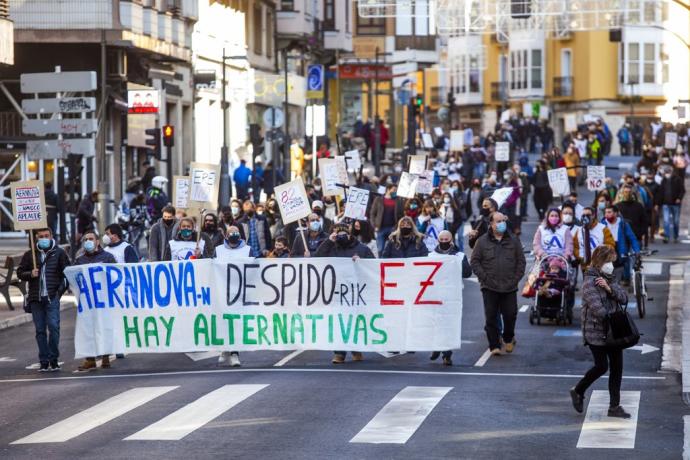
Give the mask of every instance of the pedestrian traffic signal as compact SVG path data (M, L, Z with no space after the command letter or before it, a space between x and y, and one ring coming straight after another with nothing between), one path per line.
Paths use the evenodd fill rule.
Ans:
M167 147L173 147L174 145L174 127L171 125L164 125L162 129L163 137L163 145Z
M418 94L420 95L415 96L414 101L414 105L419 108L423 106L424 102L424 98L422 94Z
M161 159L161 130L158 128L151 128L145 130L145 134L150 137L145 140L145 144L151 149L154 157L159 160Z

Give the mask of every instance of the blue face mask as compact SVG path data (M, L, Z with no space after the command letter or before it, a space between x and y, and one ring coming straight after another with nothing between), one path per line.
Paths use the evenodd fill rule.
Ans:
M507 223L505 222L498 222L496 226L496 231L501 234L506 232L507 228Z
M86 252L92 252L96 249L96 245L94 241L90 240L86 240L83 244L83 247Z
M409 208L414 210L415 209L419 208L418 207L417 203L410 203Z
M39 238L37 244L38 248L44 250L49 249L51 246L51 239L47 238Z

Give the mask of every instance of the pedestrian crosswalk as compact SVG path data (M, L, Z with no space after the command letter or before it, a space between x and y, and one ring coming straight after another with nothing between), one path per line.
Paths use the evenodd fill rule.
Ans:
M449 407L455 407L455 402L448 400L455 387L419 386L405 386L388 400L369 421L356 418L350 421L360 430L348 442L355 444L406 444L435 411L447 411ZM227 384L206 393L165 415L156 421L152 420L132 429L134 433L124 437L122 441L176 441L186 438L240 404L252 404L251 399L268 388L270 384ZM173 395L181 391L179 386L133 387L75 414L11 443L15 445L32 444L63 443L84 435L148 404L158 398L167 394ZM639 391L622 392L621 404L633 415L630 420L607 418L608 392L593 390L577 443L577 449L602 447L628 449L634 448L637 426L637 416L641 397ZM571 410L564 397L563 406ZM339 420L340 425L350 422ZM159 406L169 407L167 403Z

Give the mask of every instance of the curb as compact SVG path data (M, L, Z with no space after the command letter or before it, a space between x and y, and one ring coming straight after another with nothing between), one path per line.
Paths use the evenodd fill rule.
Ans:
M2 330L18 326L27 323L32 322L32 315L29 313L21 313L14 317L2 320L0 320L0 330ZM61 312L71 308L75 308L75 302L71 299L61 302L60 309Z
M682 397L685 404L690 406L690 283L690 262L687 262L684 267L683 284L683 302L681 314L681 339L681 365ZM683 229L687 229L690 233L690 205L685 198L681 210L681 234ZM690 185L690 179L686 177L685 182L686 191Z

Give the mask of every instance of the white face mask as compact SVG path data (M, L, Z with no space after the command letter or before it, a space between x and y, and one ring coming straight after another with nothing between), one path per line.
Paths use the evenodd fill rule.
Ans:
M569 224L572 223L573 219L573 216L569 214L563 214L563 221L565 224Z
M601 268L601 272L607 275L609 275L613 274L614 270L614 266L612 262L608 262L604 264L603 264Z
M102 241L105 246L109 246L110 245L112 241L110 236L106 234L102 236Z

